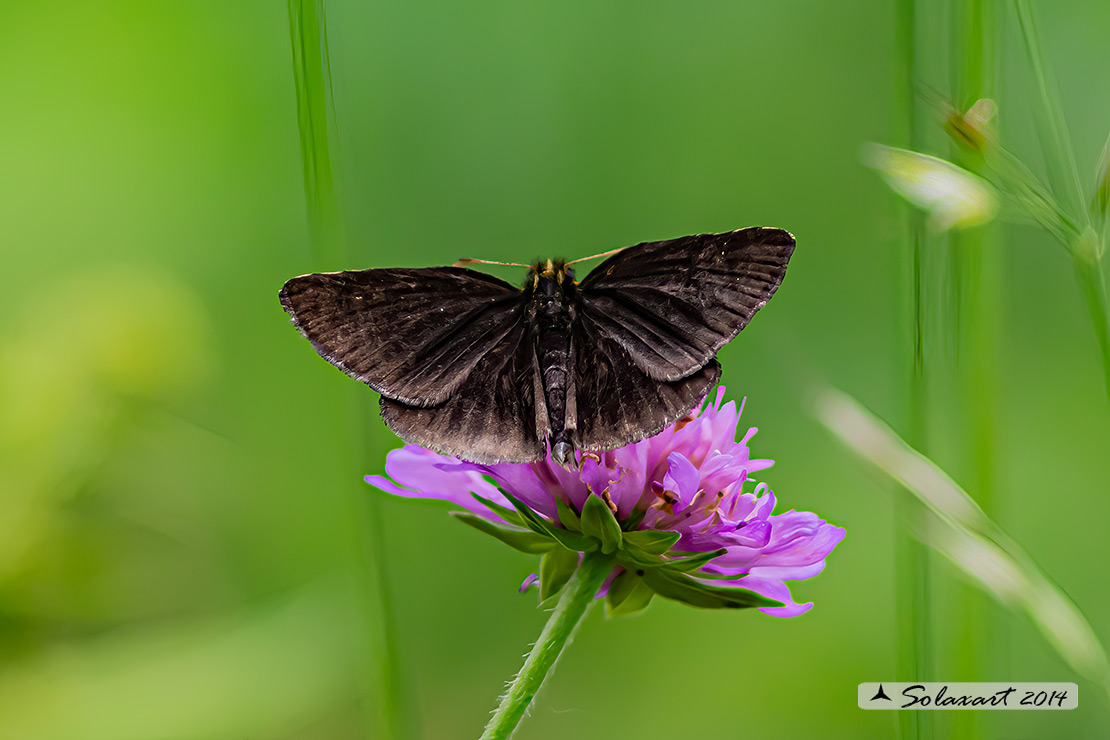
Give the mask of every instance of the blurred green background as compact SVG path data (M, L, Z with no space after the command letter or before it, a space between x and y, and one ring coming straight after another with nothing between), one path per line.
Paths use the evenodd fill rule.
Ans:
M286 4L275 2L2 2L0 7L0 271L0 738L7 740L347 739L373 736L383 619L392 619L406 730L415 738L474 738L545 617L516 587L537 561L456 524L437 506L382 498L361 482L397 443L373 415L376 397L320 360L287 322L276 293L289 276L322 269L439 265L467 256L523 262L539 256L577 257L640 241L761 224L791 229L799 245L781 293L738 341L720 352L730 398L749 397L743 421L759 428L752 454L778 460L767 476L783 507L813 510L849 531L821 576L794 589L817 606L799 619L696 610L659 600L642 616L611 621L592 613L517 737L894 738L894 715L855 707L856 684L895 677L894 489L846 454L809 416L802 383L817 378L841 387L897 425L906 411L905 257L896 243L904 208L858 160L864 141L903 144L895 84L894 12L890 2L672 3L328 2L336 128L333 155L350 263L318 264L309 245ZM1083 609L1104 641L1110 638L1110 591L1106 584L1110 416L1086 313L1064 252L1032 227L996 226L1004 304L999 326L997 518ZM1045 47L1053 59L1081 167L1090 178L1110 121L1106 2L1062 0L1040 8ZM1106 737L1110 716L1105 699L1066 667L1025 620L989 605L990 681L1081 681L1078 711L993 714L988 721L999 738ZM959 481L968 483L958 396L950 392L955 341L941 327L928 336L936 369L934 454ZM999 123L1018 153L1034 152L1021 56L1004 32ZM969 643L944 601L962 593L958 575L936 561L937 676L953 681ZM387 554L387 602L374 598L370 538Z

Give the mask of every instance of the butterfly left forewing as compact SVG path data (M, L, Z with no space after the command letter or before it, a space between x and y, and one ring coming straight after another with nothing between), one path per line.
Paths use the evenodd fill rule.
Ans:
M703 234L631 246L604 261L583 280L579 288L578 320L621 346L639 369L656 380L673 381L688 376L706 365L723 345L734 339L782 283L795 240L787 231L769 228L751 228L718 234Z

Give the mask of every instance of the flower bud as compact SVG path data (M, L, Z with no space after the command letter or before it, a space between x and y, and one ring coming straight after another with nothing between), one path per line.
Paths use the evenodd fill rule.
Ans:
M961 114L955 110L951 110L946 119L945 130L952 139L963 148L981 155L985 153L988 144L993 138L993 132L990 123L997 111L997 104L991 99L985 98L977 101L965 113Z

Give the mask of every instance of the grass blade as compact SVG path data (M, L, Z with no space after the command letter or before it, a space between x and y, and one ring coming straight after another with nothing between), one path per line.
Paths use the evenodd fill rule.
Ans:
M1075 672L1099 684L1110 693L1110 661L1089 622L1076 605L1050 580L1032 558L981 510L974 500L938 466L905 443L896 433L847 395L828 388L820 393L815 404L816 417L853 452L897 481L921 503L927 513L914 527L917 537L950 560L983 589L1014 610L1025 612L1060 656Z
M333 174L330 139L331 78L327 44L324 0L289 0L290 35L304 183L310 228L317 261L332 270L341 267L343 252L338 204Z

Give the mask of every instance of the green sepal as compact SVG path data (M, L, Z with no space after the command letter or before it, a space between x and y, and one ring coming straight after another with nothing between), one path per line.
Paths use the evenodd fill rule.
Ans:
M661 555L671 549L679 540L681 536L678 532L659 530L636 530L623 532L623 540L626 546L632 546L650 555Z
M501 525L476 515L464 512L451 512L451 515L460 521L482 532L490 535L513 548L525 553L534 554L544 553L558 546L557 542L550 538L527 529L508 525Z
M584 504L581 518L583 534L597 539L601 544L601 551L606 554L615 553L622 545L622 532L619 524L610 508L596 494L591 494Z
M635 531L639 531L637 529L644 519L647 513L646 509L637 509L633 510L631 514L620 522L622 530L626 532Z
M658 568L666 562L658 555L654 555L647 553L639 548L626 546L617 554L618 560L632 569L641 568Z
M597 541L580 533L561 528L538 514L525 504L507 492L503 492L506 497L516 510L524 526L539 534L553 538L569 549L582 552L591 552L597 549L599 545Z
M557 498L556 501L558 521L566 528L581 531L581 521L579 515L561 498Z
M664 597L702 608L741 608L782 606L781 602L769 599L753 592L738 588L727 588L699 582L684 574L669 572L662 569L649 569L644 571L643 579L655 592Z
M579 565L579 553L557 545L543 555L540 568L540 600L544 601L556 595L567 583Z
M521 521L522 525L540 534L544 534L550 536L554 536L552 530L555 529L554 525L550 522L536 513L528 506L510 494L503 493L512 505Z
M633 570L638 567L647 568L655 568L664 566L669 562L662 557L681 537L680 533L660 530L638 530L623 533L623 545L619 555L620 559L630 564Z
M715 573L703 571L699 571L696 575L697 578L702 579L708 579L728 581L734 581L747 577L748 573L728 574Z
M552 532L552 536L560 542L566 548L579 552L592 552L597 550L599 546L599 542L580 533L565 529L559 528L553 528Z
M526 526L521 516L513 509L501 505L476 493L471 492L473 497L491 511L496 514L508 523L521 527Z
M634 571L627 570L612 581L609 588L606 601L606 612L608 616L613 617L623 616L636 613L646 608L649 604L655 593L640 574Z
M672 559L665 559L662 561L666 569L681 572L693 572L703 567L715 558L728 552L726 548L721 548L713 551L694 554L684 557L680 557Z

